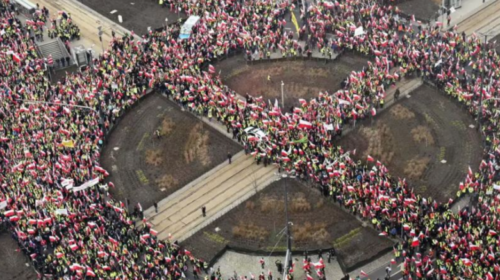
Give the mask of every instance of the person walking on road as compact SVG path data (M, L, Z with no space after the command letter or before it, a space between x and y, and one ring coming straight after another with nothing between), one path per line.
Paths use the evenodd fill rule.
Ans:
M391 272L392 270L390 266L388 266L385 268L386 274L386 278L390 278Z
M232 154L229 152L227 153L228 163L231 164L232 160Z
M276 263L277 270L279 274L282 274L283 272L283 266L280 260L276 260L275 265Z
M154 205L153 203L155 210L155 212L158 213L158 205L156 201L154 201Z
M203 217L206 217L206 208L204 205L201 210L202 210L202 213Z

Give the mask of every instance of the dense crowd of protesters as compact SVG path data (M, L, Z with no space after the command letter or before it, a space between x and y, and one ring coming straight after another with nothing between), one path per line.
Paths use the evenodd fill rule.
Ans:
M71 20L71 15L61 10L57 15L57 17L50 19L50 14L49 10L45 7L40 8L37 3L37 8L32 16L32 20L26 20L26 30L38 41L44 41L44 28L48 21L50 21L50 26L47 30L48 37L51 39L59 37L64 42L80 39L80 30L78 26Z
M25 26L15 18L7 0L1 0L0 80L0 148L1 158L0 197L1 219L12 229L12 235L42 274L77 279L177 279L185 277L188 270L199 275L208 265L174 242L157 240L155 231L143 220L138 226L123 204L110 198L102 181L108 174L98 163L103 140L114 121L151 88L156 88L194 112L222 122L245 145L245 149L260 161L277 163L284 170L319 183L330 196L353 213L369 220L383 234L401 235L402 240L395 250L396 257L403 261L404 273L417 278L455 278L498 279L500 244L498 237L500 198L496 185L499 154L497 132L499 105L497 101L500 59L494 50L474 36L469 37L452 31L440 32L440 24L424 26L414 20L402 21L397 8L365 0L323 2L302 12L308 47L338 52L350 50L372 55L374 59L361 71L351 73L343 83L343 89L333 93L321 93L312 100L300 100L301 105L289 111L269 104L260 97L241 98L224 86L210 62L242 48L251 53L298 52L298 40L284 30L289 4L276 5L269 1L234 1L230 0L168 1L163 4L202 17L188 40L178 40L178 26L170 26L161 31L152 31L139 41L128 35L112 40L109 50L94 60L91 67L82 73L72 74L56 84L50 84L45 75L45 61L37 56ZM472 115L481 114L486 153L477 173L470 171L459 190L459 196L469 192L477 196L478 204L454 214L449 208L451 200L444 203L417 195L405 179L392 178L384 165L369 156L364 163L354 161L346 151L336 145L335 140L347 123L376 114L383 101L388 87L406 75L417 75L434 83L466 106ZM266 139L245 135L242 130L249 126L258 127L268 135ZM320 278L325 277L320 267L316 272ZM334 39L327 39L327 33L335 34ZM353 35L362 26L364 32Z

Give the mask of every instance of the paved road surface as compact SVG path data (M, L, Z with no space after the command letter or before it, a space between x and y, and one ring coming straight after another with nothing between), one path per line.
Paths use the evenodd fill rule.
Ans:
M225 162L158 203L158 213L152 208L145 211L145 216L157 231L159 239L167 239L170 233L174 239L181 241L185 240L197 231L209 224L273 182L276 178L277 169L274 165L266 166L255 164L253 156L245 155L243 151L234 156L232 164ZM207 217L202 217L201 209L204 205L207 210Z
M130 31L115 23L91 9L75 0L37 0L41 7L44 6L48 8L50 12L50 18L53 18L57 16L58 11L64 11L71 14L72 19L79 27L81 31L81 40L74 42L73 45L82 45L87 48L92 47L96 52L101 53L101 43L98 36L98 26L102 26L103 35L102 36L104 49L107 49L112 38L111 31L114 30L118 37L126 33L130 33Z
M458 24L458 32L464 32L468 35L475 33L481 37L483 40L486 33L490 39L491 38L500 33L500 1L497 0L488 6L474 14L465 20Z

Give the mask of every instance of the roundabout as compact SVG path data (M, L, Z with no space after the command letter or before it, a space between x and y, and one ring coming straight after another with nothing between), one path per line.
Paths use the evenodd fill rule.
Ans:
M362 70L349 73L342 90L300 101L290 110L257 98L246 101L225 86L210 61L235 49L250 48L265 52L270 43L285 54L295 52L294 32L286 22L287 12L295 10L285 2L279 7L264 1L250 6L225 0L220 3L161 3L200 17L188 39L177 40L177 27L167 27L164 32L150 32L141 39L131 35L111 39L110 50L92 60L92 66L55 85L48 84L44 73L47 63L35 56L29 34L10 18L14 15L2 1L2 17L9 18L2 27L2 74L1 151L2 155L1 218L41 278L97 278L180 279L208 272L208 265L174 240L188 237L273 183L276 169L321 186L324 195L342 206L351 216L350 220L335 208L326 209L321 194L314 197L299 186L293 193L291 209L301 214L294 230L298 246L325 246L329 243L362 259L364 252L348 252L364 246L353 241L378 240L362 236L358 218L375 229L380 235L397 237L396 260L388 265L398 265L405 277L432 278L478 278L492 280L499 276L498 256L498 185L496 181L500 154L498 130L499 57L475 36L468 38L452 31L440 32L443 22L422 26L413 19L403 27L395 8L362 1L321 2L305 10L310 44L329 49L350 49L372 54L374 59ZM463 121L450 124L457 130L464 130L465 117L428 112L429 118L421 117L426 108L399 103L385 111L379 108L405 77L418 75L431 80L483 120L481 133L485 134L486 150L476 172L466 172L463 186L478 199L474 208L450 209L448 201L437 202L424 199L418 194L432 188L415 189L410 181L393 177L386 166L398 161L390 149L397 150L395 142L416 143L414 155L423 153L426 160L409 158L410 166L393 166L408 176L434 182L428 166L474 164L476 150L463 145L464 161L456 160L446 149L451 141L435 131L450 118ZM366 130L366 152L358 163L354 154L338 147L337 136L349 124L385 114L408 119L410 140L395 137L389 126L378 125L380 135ZM230 234L243 244L256 243L259 248L269 248L278 226L270 230L270 217L259 216L267 225L234 220L231 229L222 225L208 231L211 239L220 241ZM280 207L279 184L242 205L254 215L272 213L279 217ZM108 130L135 103L144 110L132 111L131 121L124 115L122 139L130 138L131 145L116 139L107 155L112 170L101 167L101 154ZM240 150L238 144L211 145L210 139L215 133L204 125L217 119L218 131L232 131L245 148L226 163L224 157ZM158 100L141 99L151 90L162 91L190 113L204 115L203 123L178 112ZM119 185L131 183L124 191L115 190L106 177L121 169L113 159L127 153L121 160L131 163ZM308 279L325 279L323 263L311 264L306 258L304 271ZM144 212L138 205L132 214L128 196L150 205L170 189L172 193ZM313 210L330 213L326 222L310 221L318 215ZM453 137L479 142L472 136L458 131ZM260 129L259 137L243 133L250 126ZM451 187L459 169L448 171ZM187 188L180 186L180 179L191 180ZM406 36L398 31L418 32L416 36ZM310 93L291 83L304 96ZM173 240L169 233L171 229L180 235ZM349 221L336 227L334 220ZM147 119L141 132L141 117ZM359 276L370 277L361 270Z

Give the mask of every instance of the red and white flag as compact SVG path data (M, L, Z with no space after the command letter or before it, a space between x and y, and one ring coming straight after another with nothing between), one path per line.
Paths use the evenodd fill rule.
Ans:
M91 277L95 277L96 275L91 268L87 266L87 269L86 276Z
M309 129L312 128L312 123L302 120L300 120L299 123L299 128L305 128Z
M419 239L416 237L414 237L412 242L411 245L413 247L418 247L420 244Z
M21 62L21 58L20 57L17 53L13 53L12 56L13 60L17 63L19 64Z
M471 260L467 258L463 258L462 261L464 265L469 267L472 266L472 262Z
M209 65L208 69L209 71L209 73L214 74L216 71L214 66L213 65Z

